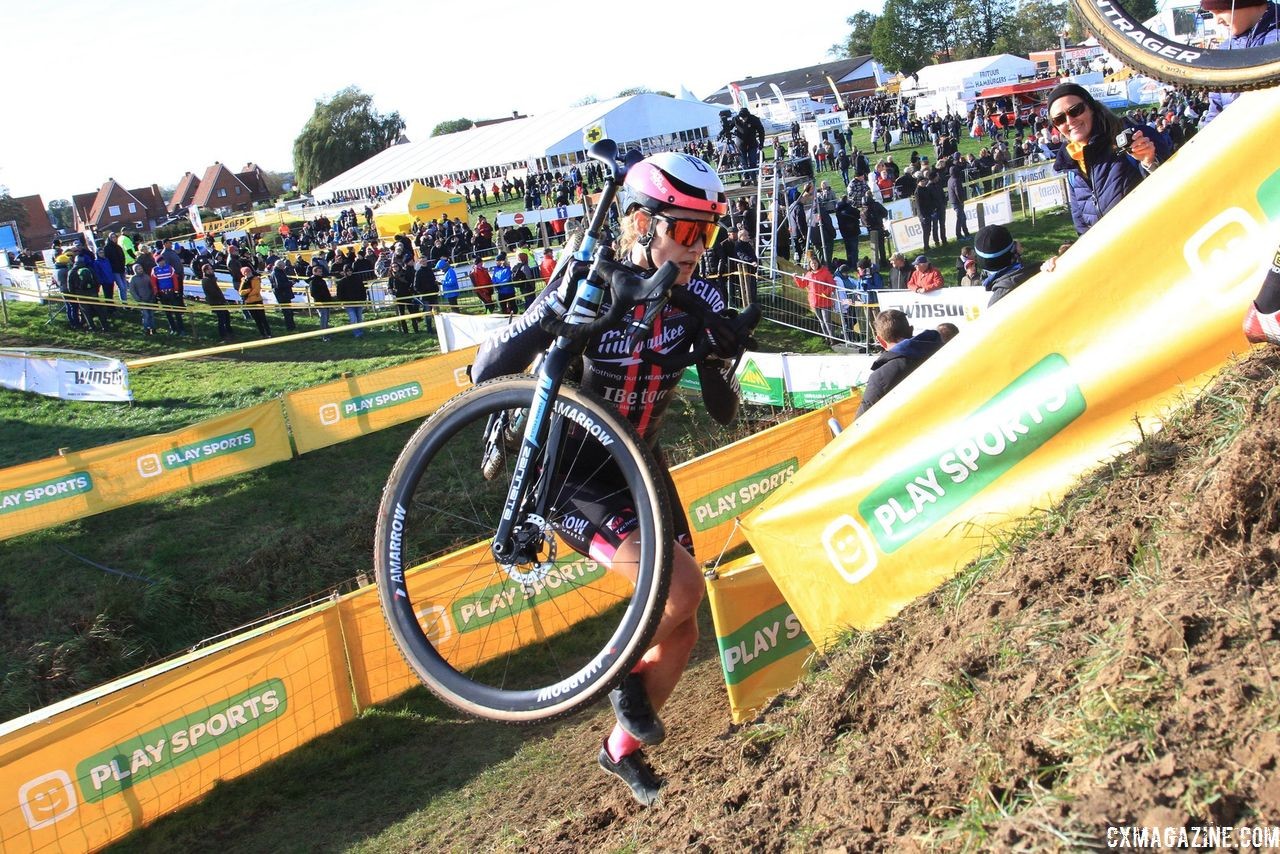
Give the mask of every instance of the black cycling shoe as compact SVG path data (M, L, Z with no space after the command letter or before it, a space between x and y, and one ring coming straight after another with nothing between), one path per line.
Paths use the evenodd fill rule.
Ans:
M619 686L610 692L609 697L618 722L624 731L645 745L653 746L661 743L666 735L663 723L653 709L646 692L641 678L638 674L632 673L627 675Z
M623 757L617 763L611 759L606 748L602 746L598 759L599 765L604 771L617 777L627 784L633 797L637 802L646 807L652 806L658 799L664 782L655 775L641 751L636 751Z

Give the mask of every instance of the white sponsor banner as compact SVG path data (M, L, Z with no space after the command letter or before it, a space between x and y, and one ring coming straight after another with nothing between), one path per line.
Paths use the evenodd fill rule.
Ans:
M975 235L982 225L997 224L1007 225L1013 221L1010 193L1006 191L966 203L965 208L966 224L970 233ZM957 215L953 208L948 208L945 213L946 234L950 237L956 234ZM979 217L979 207L983 209Z
M66 400L114 402L130 402L132 398L126 365L119 360L70 351L42 351L51 355L43 355L17 350L0 350L0 386ZM53 353L64 352L78 358Z
M827 114L816 116L815 121L816 125L819 130L838 129L843 129L847 124L847 113L841 109Z
M47 286L41 284L35 272L18 268L7 267L0 269L0 288L4 289L3 298L8 301L29 302L41 302L48 290Z
M496 221L497 227L506 227L524 225L535 225L544 221L548 222L584 216L585 210L583 204L570 204L550 208L528 211L519 211L499 214Z
M436 314L434 319L436 332L441 348L441 352L445 353L479 344L497 329L504 328L512 322L512 318L505 315L466 315L454 313Z
M914 216L914 210L912 204L911 199L899 199L892 201L883 203L888 213L888 220L892 221L900 219L905 219Z
M920 293L904 290L881 290L874 293L881 310L894 309L902 311L911 320L915 335L944 322L953 323L962 329L979 318L986 309L991 297L990 293L980 287L946 287L926 293Z
M895 247L897 251L905 254L923 248L923 230L919 217L913 216L908 218L892 221L889 225Z
M1036 211L1067 206L1068 202L1066 186L1064 178L1060 177L1026 184L1025 189L1030 207Z
M850 389L865 385L876 356L865 354L837 355L814 355L786 354L783 363L785 388L791 394L794 406L804 408L820 406L848 395Z

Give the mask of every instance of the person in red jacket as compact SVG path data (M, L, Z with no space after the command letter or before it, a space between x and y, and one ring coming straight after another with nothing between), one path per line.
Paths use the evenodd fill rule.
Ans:
M549 282L556 266L556 261L552 248L546 248L543 253L543 257L539 264L539 270L540 276L544 281Z
M834 276L818 255L811 252L806 255L807 272L794 276L796 286L807 291L809 306L816 316L823 336L829 338L835 338L830 315L834 303L835 285Z
M477 255L474 262L474 266L470 269L469 274L471 285L476 295L484 305L486 312L492 313L495 309L492 293L492 279L488 269L484 265L481 257Z
M943 279L940 271L932 265L927 256L919 254L913 262L914 269L907 282L907 289L917 293L924 293L938 289L943 286Z

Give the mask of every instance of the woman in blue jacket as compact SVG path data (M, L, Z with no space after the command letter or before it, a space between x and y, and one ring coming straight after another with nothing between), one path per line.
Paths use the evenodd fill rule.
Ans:
M441 296L452 308L457 306L459 287L457 274L446 258L442 258L437 261L436 270L441 271L443 275L441 283Z
M1172 153L1167 137L1147 125L1131 126L1095 100L1084 87L1071 83L1065 83L1055 88L1048 97L1049 116L1064 141L1057 154L1054 169L1067 175L1069 204L1076 229L1082 235ZM1131 144L1125 149L1118 148L1116 137L1128 128L1133 130Z

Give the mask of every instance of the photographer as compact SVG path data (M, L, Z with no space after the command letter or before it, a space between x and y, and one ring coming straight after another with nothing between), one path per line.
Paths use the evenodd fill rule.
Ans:
M1093 98L1085 88L1073 83L1058 85L1051 93L1047 102L1050 120L1064 139L1054 165L1055 171L1066 173L1070 209L1077 232L1083 234L1130 192L1171 153L1167 137L1147 125L1130 126Z

